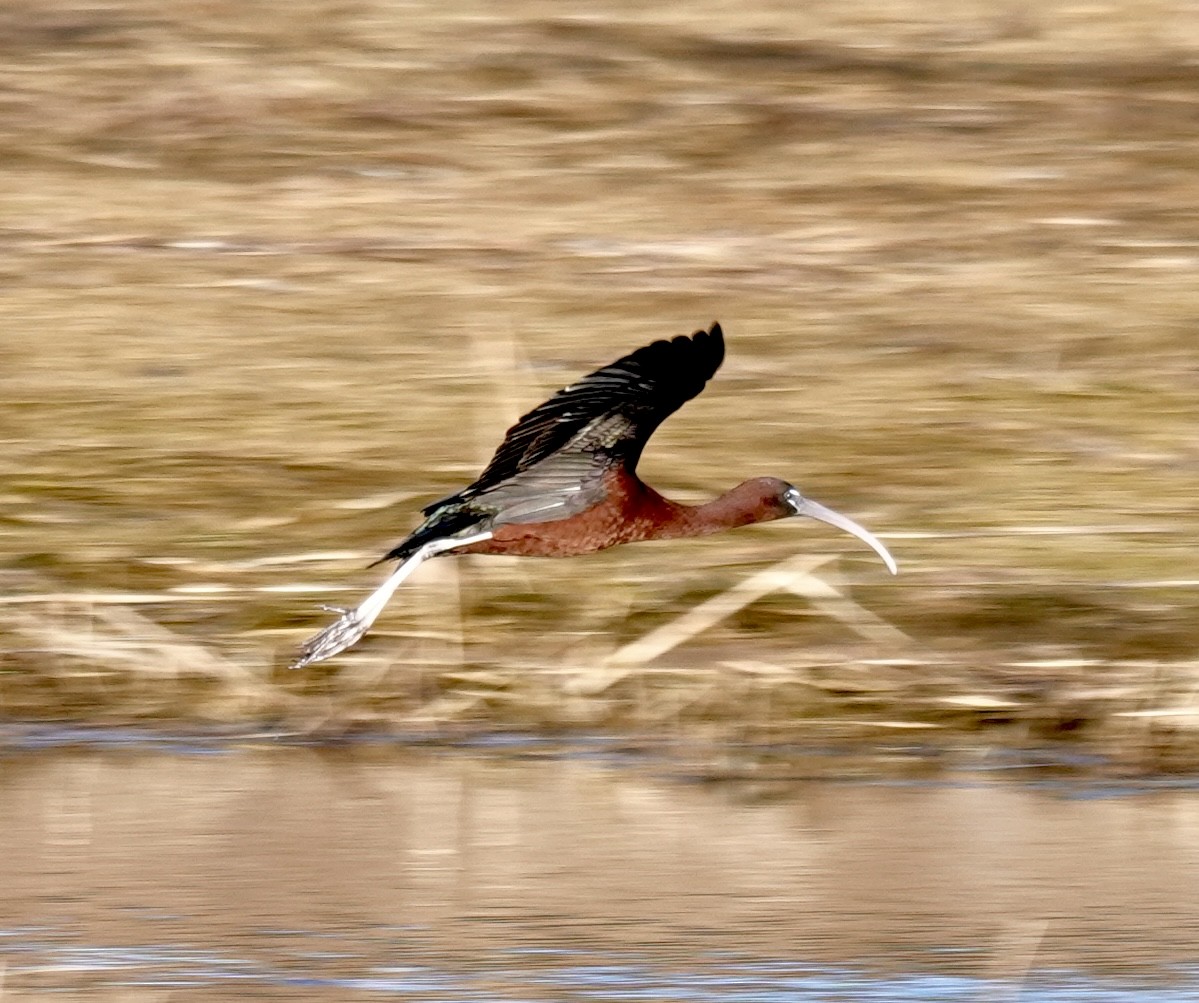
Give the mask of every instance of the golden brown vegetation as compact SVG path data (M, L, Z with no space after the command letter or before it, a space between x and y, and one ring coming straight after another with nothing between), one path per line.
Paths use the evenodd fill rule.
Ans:
M174 719L315 726L469 724L539 727L713 728L729 736L798 739L836 734L973 734L971 741L1024 741L1072 733L1150 757L1192 757L1199 714L1195 567L1199 263L1196 19L1169 5L917 6L691 4L680 14L614 2L568 19L556 7L305 2L288 8L226 2L73 4L8 4L0 16L0 248L3 258L0 418L4 579L0 607L0 704L8 715ZM359 567L406 531L419 504L470 480L512 417L566 380L650 338L684 332L718 318L729 332L730 358L716 383L656 436L642 470L667 493L698 500L754 473L778 474L878 531L902 564L896 581L849 540L793 523L570 562L437 561L397 598L372 642L329 667L297 677L281 669L293 646L322 619L313 604L360 596L377 578ZM781 563L782 586L736 606L747 581ZM806 570L803 555L842 554Z

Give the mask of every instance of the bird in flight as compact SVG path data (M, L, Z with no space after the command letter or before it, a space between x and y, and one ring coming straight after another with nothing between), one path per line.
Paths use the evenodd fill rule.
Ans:
M399 566L354 610L326 607L341 617L304 643L291 667L300 668L333 656L357 642L368 630L398 587L423 561L448 552L532 556L575 556L631 542L701 536L740 526L796 516L808 516L849 532L871 547L895 575L898 566L881 542L856 522L805 497L793 485L774 477L759 477L741 483L713 501L695 507L670 501L637 477L636 468L646 442L663 420L701 392L724 360L723 329L715 322L709 330L651 343L578 380L523 416L513 425L482 474L470 486L423 508L424 522L375 564L395 560Z

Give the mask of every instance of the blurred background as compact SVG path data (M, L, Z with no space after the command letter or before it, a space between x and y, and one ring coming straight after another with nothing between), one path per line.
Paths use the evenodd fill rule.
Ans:
M1188 741L1196 719L1194 343L1199 307L1194 51L1199 19L1188 5L878 4L686 4L674 14L618 3L574 17L544 5L302 4L283 17L256 3L36 3L3 10L3 393L4 703L21 714L313 722L597 725L749 718L794 732L796 716L887 715L940 724L1016 721L1022 729L1119 728L1114 711L1176 710L1123 730L1125 740ZM851 538L795 523L569 561L445 560L422 571L363 647L302 677L277 671L324 616L316 602L355 603L380 577L362 568L414 526L420 506L472 480L516 416L568 381L651 339L690 331L719 318L729 333L729 360L707 392L664 426L647 452L642 474L679 500L703 501L746 477L769 472L857 518L888 540L904 571L895 581ZM637 672L596 672L614 651L781 559L823 554L822 578L865 612L769 593Z
M554 851L520 842L527 829L559 832L563 854L581 837L517 805L618 803L602 845L641 847L648 832L678 848L695 826L731 827L726 857L690 860L704 874L767 846L810 875L812 848L780 818L757 830L732 809L762 793L794 807L797 778L829 772L860 777L989 765L1183 784L1199 753L1196 380L1199 375L1199 12L1191 2L720 2L484 3L8 0L0 9L0 691L8 748L148 742L147 736L235 736L305 744L287 757L208 768L155 759L8 759L6 796L27 821L4 836L66 882L28 881L29 905L124 883L159 846L200 861L195 839L155 828L194 809L220 863L296 849L245 822L278 783L310 805L363 797L382 817L366 824L341 802L328 851L392 859L399 801L425 790L442 836L404 844L409 859L451 868L404 877L414 898L489 916L468 876L500 866L462 833L499 831L534 862ZM513 420L558 387L652 339L687 333L716 319L725 326L729 357L714 382L655 435L640 472L669 497L697 503L754 474L776 475L879 533L901 564L897 579L851 537L793 522L561 561L462 557L425 566L357 649L299 674L285 669L299 642L329 620L316 603L355 605L382 576L364 568L414 527L419 507L473 480ZM649 750L691 778L735 786L721 821L653 786L596 793L574 764L515 779L505 757L456 760L449 780L303 743L360 737L479 742L514 733L518 758L563 734ZM1082 909L1137 918L1172 963L1193 956L1196 805L1188 792L1114 824L1113 863L1142 852L1149 832L1168 840L1169 890ZM864 834L904 817L943 819L932 860L1020 811L997 795L974 804L873 804L854 817ZM1027 838L1059 846L1060 861L975 860L948 883L1015 868L1010 902L974 891L984 925L1074 858L1096 821ZM1033 964L1045 911L1032 907L978 942L977 975L996 951L1009 975ZM736 873L723 923L771 924L776 874ZM836 962L895 945L887 920L869 949L837 925L782 936ZM300 921L272 898L260 926L344 924L356 905L314 894L331 912ZM440 983L409 987L328 982L329 999L383 992L439 1000ZM110 927L186 912L153 888ZM47 924L38 964L80 966L44 945L79 936L29 907L22 922ZM933 864L882 855L844 875L856 881ZM894 998L951 999L978 986L893 984ZM585 981L531 998L621 998ZM804 825L839 834L850 822L805 804ZM139 832L128 870L96 848ZM810 998L735 994L736 972L708 984L719 999ZM970 930L958 897L935 916L947 929ZM658 900L690 911L688 872ZM816 904L861 911L840 884ZM223 814L169 801L180 784ZM912 913L911 888L897 887L894 921ZM1075 929L1076 945L1104 943L1101 925ZM562 918L545 902L533 944ZM590 875L572 895L604 899ZM679 935L633 927L646 943ZM272 941L262 958L298 957ZM377 932L407 922L371 915Z

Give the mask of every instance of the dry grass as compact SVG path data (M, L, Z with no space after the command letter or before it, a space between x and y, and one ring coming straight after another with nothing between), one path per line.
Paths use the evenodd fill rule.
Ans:
M699 3L679 14L614 3L584 20L558 20L533 3L504 10L320 3L285 22L235 4L10 4L1 16L0 247L6 294L0 302L0 547L10 568L0 606L0 700L11 715L197 720L313 727L428 725L722 729L735 738L935 733L977 743L1075 735L1151 758L1192 755L1196 672L1194 328L1199 306L1193 18L1134 5L996 13L992 5L823 4L798 16L787 6ZM730 358L717 383L657 435L643 472L670 494L697 500L753 473L778 473L881 533L903 566L897 582L851 544L810 527L780 526L566 562L442 561L401 592L372 641L331 667L299 678L278 668L320 617L313 605L361 595L376 579L358 568L404 532L419 504L470 479L513 416L555 386L649 338L684 331L719 317L730 333Z

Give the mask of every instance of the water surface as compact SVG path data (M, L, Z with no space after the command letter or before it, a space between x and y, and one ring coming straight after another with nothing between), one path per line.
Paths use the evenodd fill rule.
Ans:
M1183 1000L1199 995L1199 794L1187 789L1126 789L1070 782L1037 788L966 773L932 782L876 782L839 778L835 762L822 777L770 785L681 783L663 764L531 750L525 754L369 748L334 750L256 748L207 754L109 750L34 752L8 756L0 769L0 957L7 989L21 999L54 991L102 999L722 1000L1003 999L1086 1000Z

